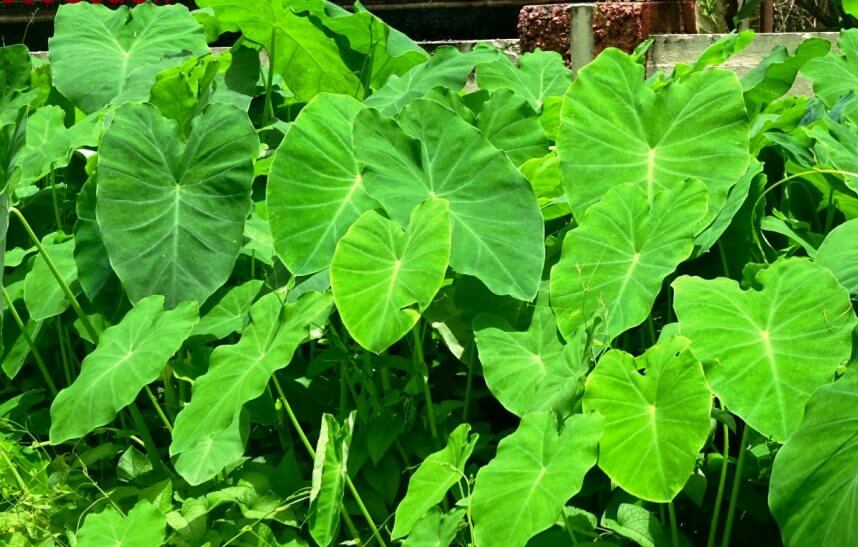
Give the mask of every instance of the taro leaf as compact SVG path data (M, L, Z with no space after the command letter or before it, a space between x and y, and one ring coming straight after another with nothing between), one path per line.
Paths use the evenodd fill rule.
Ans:
M828 118L812 125L805 133L816 140L814 150L820 164L828 165L844 172L843 176L847 187L858 195L858 130L852 124L842 124Z
M830 51L827 55L813 59L802 68L801 73L810 78L813 82L814 95L822 99L827 107L832 108L846 95L858 88L858 29L846 29L841 32L836 50ZM844 115L850 117L858 111L858 103L852 101L846 108Z
M858 296L858 219L852 219L837 227L828 234L820 246L814 259L815 263L826 268L831 271L842 285L854 296Z
M36 321L40 321L60 314L68 308L70 304L64 292L41 255L37 255L34 261L32 270L27 273L24 284L24 300L31 319ZM43 241L43 245L47 254L51 259L67 285L71 285L77 278L78 273L74 257L75 243L71 238L61 242L57 242L56 234L47 236ZM53 242L48 242L53 237Z
M710 45L701 53L692 65L677 62L670 80L683 80L692 74L702 71L709 67L719 66L748 47L753 41L755 34L753 30L745 30L740 32L726 34ZM633 55L638 54L637 49Z
M587 380L584 407L605 417L604 433L599 444L599 467L620 487L639 498L657 502L669 502L681 491L694 470L698 453L705 443L709 432L711 397L701 364L690 351L688 338L673 337L648 349L644 354L637 358L620 350L612 350L603 356Z
M90 300L94 299L105 287L111 280L117 279L111 267L96 218L96 178L90 178L84 183L77 197L76 206L77 219L74 226L74 261L76 265L78 274L78 280L84 292Z
M675 293L674 306L682 335L692 340L692 351L703 362L710 387L727 407L759 432L780 442L787 440L800 424L804 407L814 389L831 381L838 366L849 358L852 345L851 332L857 324L848 293L829 271L804 259L782 259L755 274L755 284L759 289L742 290L737 282L723 278L708 280L686 276L679 277L672 285Z
M560 161L555 149L548 154L542 157L530 159L519 167L520 171L529 181L536 195L544 219L549 220L561 218L570 214L569 206L562 188L560 176Z
M316 447L309 500L309 530L312 537L320 547L328 547L337 537L340 520L340 511L342 504L347 474L348 455L354 428L355 414L353 411L341 425L332 414L323 413L319 437Z
M427 456L410 478L405 496L396 508L393 530L391 534L392 539L397 539L409 534L423 517L436 505L443 500L448 490L464 476L464 468L473 451L479 436L470 432L470 424L460 424L450 435L444 448Z
M2 330L3 337L0 355L0 367L9 379L13 379L19 373L31 351L29 343L21 333L20 329L13 319L9 319L10 314L3 317L4 324ZM36 341L40 332L43 322L30 320L25 323L26 332L32 341Z
M445 515L440 509L434 507L417 522L412 531L403 542L403 547L448 547L453 541L466 513L465 509L454 509Z
M619 50L607 49L583 69L565 97L557 146L564 186L574 216L579 219L585 210L604 196L610 188L626 183L634 183L642 187L650 198L659 190L694 177L705 183L709 194L707 221L711 221L724 204L729 190L746 171L749 161L749 125L739 82L734 73L714 69L692 74L686 79L653 92L643 81L644 67ZM718 169L711 168L714 161Z
M448 200L452 225L453 241L450 264L458 273L477 277L494 293L530 301L537 293L544 260L543 223L536 200L528 183L504 154L492 146L479 131L450 110L435 101L419 99L412 102L398 117L398 122L384 117L374 110L366 109L356 118L354 138L358 160L365 164L364 183L368 193L379 201L392 218L404 225L414 207L425 200L438 197Z
M138 477L154 469L148 457L137 449L133 444L123 452L117 463L117 477L122 481L133 481Z
M278 293L269 293L257 301L250 309L250 325L245 328L238 343L218 346L211 355L208 371L195 380L190 402L182 409L175 421L170 454L175 456L196 448L200 443L215 442L212 438L227 430L237 420L244 405L263 394L272 374L276 371L288 365L297 347L308 338L310 327L329 309L331 296L319 293L307 293L292 304L281 304Z
M626 184L612 189L580 219L580 225L566 234L560 261L551 270L551 301L561 333L568 339L582 324L590 328L602 318L594 337L605 344L626 330L643 322L649 314L663 281L692 251L695 232L707 210L707 193L699 180L675 184L673 191L659 191L650 202L644 189L634 184Z
M197 336L211 336L218 340L222 339L233 333L241 330L244 325L247 314L263 285L263 281L254 279L224 291L220 298L213 301L202 309L200 320L194 329L192 335Z
M808 403L800 426L780 450L774 460L768 500L771 511L779 524L785 545L822 545L845 546L858 544L858 373L852 370L839 380L817 389Z
M779 45L755 67L742 77L741 81L744 92L745 100L749 108L758 110L786 94L792 87L799 70L813 59L826 55L831 48L830 41L819 38L811 38L800 43L792 55L784 45Z
M88 113L98 110L117 99L132 100L145 99L158 71L181 62L181 55L202 55L209 52L204 32L183 5L157 6L147 3L130 9L122 5L116 9L84 2L60 6L55 19L56 32L49 42L49 53L55 87L79 108Z
M365 211L376 207L376 202L366 194L352 144L352 126L363 105L350 97L325 93L319 95L303 109L280 145L270 171L267 188L267 208L275 249L289 270L296 275L307 275L329 267L337 242L351 224Z
M164 116L177 122L181 131L183 138L187 137L193 118L197 116L209 102L212 94L212 87L214 80L221 68L222 57L207 56L200 58L193 57L179 65L159 72L151 89L149 103L155 105Z
M258 138L245 112L231 105L213 104L194 120L188 141L182 142L175 122L164 117L151 105L128 104L117 110L111 126L105 133L99 152L97 195L97 219L111 263L133 302L152 294L164 294L169 308L184 300L203 302L228 279L240 250L245 220L250 211L253 162L258 150Z
M380 353L408 333L431 302L443 282L449 259L451 242L448 206L444 200L436 199L419 204L412 212L407 229L403 231L397 223L383 217L374 211L365 212L349 229L337 245L331 266L330 275L334 299L342 321L354 340L370 351Z
M107 545L119 547L156 547L162 544L165 539L166 518L146 499L140 501L125 515L121 514L116 508L109 506L99 513L87 515L76 535L77 540L76 547L103 547Z
M621 490L617 490L601 517L601 526L610 530L642 547L659 547L668 545L670 540L661 525L658 518L645 507L643 502L633 498Z
M243 456L249 430L249 413L243 410L227 428L201 440L192 447L178 455L174 461L174 467L181 477L191 485L198 485L214 478L227 467L240 461Z
M101 113L88 116L68 129L64 126L65 111L58 106L45 106L31 113L27 123L26 143L18 160L22 169L21 184L25 185L33 183L48 175L53 168L62 168L67 166L72 154L75 150L84 146L95 146L100 141L102 117Z
M527 160L545 155L549 152L548 143L536 112L525 99L510 90L503 89L493 93L490 99L485 102L477 118L476 126L495 147L504 151L516 166L520 166Z
M524 546L530 538L553 525L561 514L563 507L570 498L580 490L587 471L596 464L598 442L603 430L603 418L597 414L576 414L567 419L560 429L554 415L547 411L525 415L516 431L499 442L496 457L478 472L471 501L471 514L475 522L474 537L478 545L487 547L498 546L515 547Z
M171 356L178 351L198 320L198 308L195 302L184 302L172 310L164 310L164 296L154 295L138 302L117 324L103 331L96 348L81 362L81 372L72 384L57 395L51 406L51 420L50 439L53 444L80 437L98 427L109 423L121 409L132 403L143 388L157 378Z
M574 363L559 340L555 318L549 304L547 285L538 295L529 327L526 331L517 331L509 327L502 318L486 314L478 315L474 322L475 339L486 384L491 392L506 409L518 416L523 416L530 412L545 410L565 410L576 394L578 385L578 373Z
M340 93L352 96L363 94L361 83L344 62L335 41L313 24L309 18L298 16L292 10L290 4L281 0L265 0L254 2L243 0L198 0L197 5L202 8L211 7L221 23L239 28L246 39L262 45L268 52L273 61L274 70L283 78L290 91L306 103L320 92Z
M695 239L696 254L701 254L709 250L721 237L728 228L747 200L754 180L763 172L763 163L754 158L749 165L748 170L730 190L726 202L715 218Z
M0 193L6 195L9 188L13 189L19 184L22 173L19 163L19 159L25 147L28 108L22 106L10 122L0 121Z
M0 125L7 123L14 122L20 109L30 104L37 97L37 91L33 90L31 80L32 66L29 52L26 46L21 43L0 48Z
M453 47L444 46L436 49L429 61L414 67L400 77L394 75L389 78L386 84L364 101L367 106L378 110L389 117L398 113L410 102L423 96L432 89L441 86L457 92L463 88L474 66L480 63L490 62L499 58L501 54L494 49L479 47L472 51L463 53Z
M567 68L560 54L556 52L537 50L523 54L520 58L518 67L505 55L493 62L479 65L476 71L479 88L494 92L501 89L511 90L517 97L529 102L532 107L539 110L547 97L563 95L572 81L571 71Z
M256 87L260 72L260 58L259 51L238 43L229 50L230 62L226 70L215 77L216 86L211 98L212 102L218 102L235 105L245 111L249 109L252 100L256 93Z

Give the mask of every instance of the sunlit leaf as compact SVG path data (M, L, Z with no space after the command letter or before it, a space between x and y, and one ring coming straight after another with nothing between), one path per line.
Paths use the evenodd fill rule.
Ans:
M155 547L161 545L165 538L166 519L148 500L141 500L125 515L121 514L115 507L109 506L98 513L87 515L77 535L77 547L103 547L107 545L119 547Z
M311 488L309 499L310 503L309 514L309 532L320 547L327 547L336 539L340 521L340 511L344 494L349 450L353 433L355 416L353 412L341 425L332 414L324 413L318 441L316 446Z

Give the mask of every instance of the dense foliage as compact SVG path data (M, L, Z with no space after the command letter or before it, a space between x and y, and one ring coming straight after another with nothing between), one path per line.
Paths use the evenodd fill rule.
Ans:
M86 3L61 6L46 61L19 45L0 48L0 179L5 247L0 396L0 543L11 545L331 545L336 543L479 546L771 544L845 546L858 544L858 375L854 370L858 243L858 31L844 31L836 51L824 40L809 39L792 52L780 47L743 78L716 67L754 38L742 32L713 45L695 64L645 77L645 44L632 54L608 48L573 79L558 54L536 51L515 62L492 48L425 50L358 5L350 12L319 0L198 0L201 10L149 5L114 10ZM214 55L207 45L228 31L239 38L230 50ZM788 93L800 71L813 96Z

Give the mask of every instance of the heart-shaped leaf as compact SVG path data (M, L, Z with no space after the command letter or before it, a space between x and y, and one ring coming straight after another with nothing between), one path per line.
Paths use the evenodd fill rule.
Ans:
M118 99L137 100L146 98L158 71L181 62L181 55L203 55L209 52L203 29L183 5L157 6L150 3L141 4L133 9L123 6L113 10L101 5L83 2L60 6L55 19L55 34L49 41L49 48L54 84L61 93L85 112L93 112Z
M151 547L162 544L165 538L165 530L167 522L161 512L146 499L141 499L125 516L112 506L108 506L100 512L87 515L76 537L77 541L76 545L80 547L101 547L108 545L119 547Z
M121 409L132 403L143 388L157 378L171 356L178 351L198 320L198 308L195 303L185 302L171 310L164 310L164 297L155 295L139 301L118 324L105 330L100 337L98 345L82 362L80 374L70 386L60 391L51 405L51 419L50 440L55 444L84 435L95 428L109 423Z
M337 245L330 272L334 300L343 322L352 337L366 349L380 353L404 336L417 322L441 286L448 264L450 252L450 220L445 200L429 200L415 207L405 232L394 222L373 211L366 212L353 224Z
M693 73L685 79L654 91L644 83L644 66L619 50L607 48L597 59L580 70L578 78L570 87L563 104L557 147L560 158L564 187L574 215L578 218L614 186L630 182L641 186L651 198L658 191L690 178L700 179L705 184L709 194L708 222L713 219L726 200L728 191L746 171L749 161L749 126L740 84L734 73L714 69ZM717 162L718 168L712 169L712 162Z
M489 547L523 547L530 538L555 523L567 501L580 490L586 473L596 464L598 442L603 430L603 418L597 414L573 415L559 428L555 416L547 411L525 415L516 431L499 442L496 457L478 471L471 501L471 514L474 520L474 538L477 545Z
M600 317L595 339L607 343L626 330L643 322L649 314L663 281L692 252L695 233L707 211L707 193L701 182L675 183L673 188L648 197L644 189L635 184L626 184L608 191L600 201L587 210L578 227L566 234L560 261L551 270L551 302L561 332L568 340L581 325L592 327Z
M329 267L337 242L356 219L364 212L377 206L376 202L366 194L352 143L352 129L355 118L364 107L352 97L324 93L319 95L302 110L279 147L269 174L266 200L274 245L278 255L294 275L307 275Z
M669 502L681 491L694 469L698 453L708 438L711 397L700 361L691 352L689 339L673 337L650 348L638 358L619 350L612 350L603 356L587 380L584 407L599 412L605 419L604 433L600 441L599 466L610 478L626 491L642 499L658 502Z
M768 505L779 524L785 545L855 545L858 540L858 375L853 369L839 380L816 390L807 405L802 423L777 454L772 470Z
M804 408L814 389L831 381L838 366L850 357L852 345L851 333L857 323L848 293L827 270L804 259L783 259L756 273L755 284L759 289L742 290L736 281L723 278L708 280L686 276L678 278L672 285L675 292L674 306L682 335L692 340L692 351L703 363L710 386L723 403L756 430L781 442L789 438L800 424Z
M515 165L519 166L530 159L546 155L549 151L549 145L536 112L524 98L515 95L513 91L505 89L495 92L483 105L476 122L477 127L494 146L506 153Z
M379 201L390 215L401 224L405 224L413 208L425 200L440 197L449 202L453 239L450 264L457 273L476 276L493 292L525 300L531 300L537 293L544 259L543 235L544 227L535 198L528 183L504 154L488 143L483 135L454 112L432 100L418 99L410 104L395 121L384 117L375 110L366 109L356 118L354 138L358 160L365 164L364 183L368 193Z
M554 51L543 51L537 48L534 52L523 53L518 62L517 68L507 56L502 56L496 62L482 64L477 67L477 82L480 88L492 92L502 89L510 90L516 96L528 101L534 109L540 109L548 96L563 96L572 80L571 71L566 66L561 55Z
M204 301L228 279L240 249L245 221L250 211L253 162L259 147L255 130L244 112L232 105L212 104L193 121L190 136L183 143L176 122L166 118L152 105L129 104L117 110L111 126L105 133L99 152L96 216L111 263L132 301L154 294L163 294L169 307L183 300Z
M814 258L815 263L824 267L831 271L842 285L854 296L858 295L858 244L858 219L852 219L835 228L825 237Z

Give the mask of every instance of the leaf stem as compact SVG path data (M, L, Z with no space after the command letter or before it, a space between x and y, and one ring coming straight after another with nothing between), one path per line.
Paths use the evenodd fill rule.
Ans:
M473 383L473 361L474 357L473 352L474 345L472 341L466 350L467 354L463 354L463 357L466 357L467 372L466 383L466 388L463 406L462 418L464 422L468 421L470 413L470 409L472 397Z
M53 163L50 165L49 181L51 189L53 210L54 210L56 224L59 231L64 231L59 206L59 198L58 198L55 180L55 171Z
M667 505L670 519L671 535L672 547L679 547L679 540L678 525L677 518L673 501L669 501Z
M429 368L425 360L423 349L423 324L419 319L412 330L413 348L412 356L416 371L421 381L430 432L434 444L437 448L439 444L439 438L434 413L434 408L429 385Z
M136 402L132 402L128 407L131 416L136 428L142 437L147 454L151 462L155 468L163 469L169 475L169 471L165 464L161 459L153 438Z
M273 87L273 78L275 57L276 45L276 39L275 30L272 28L271 39L271 48L266 50L268 55L268 71L266 80L264 109L265 125L271 123L275 118L272 99Z
M288 400L276 375L272 375L272 381L282 404L293 427L297 433L301 441L311 458L315 459L316 453L306 434L300 424ZM346 484L351 494L363 516L372 531L374 536L381 547L386 547L386 544L382 538L378 529L369 513L350 476L346 473L345 478ZM344 507L341 507L341 513L351 533L356 540L360 543L360 536Z
M5 287L1 287L4 299L8 309L20 331L23 338L29 347L39 370L43 377L52 395L56 396L58 392L56 385L51 377L44 361L32 338L29 334L18 312Z
M726 519L722 543L723 547L728 547L730 542L735 515L736 505L741 484L746 450L747 435L749 428L748 424L744 424L739 446L738 451L739 453L734 476Z
M730 432L727 424L722 424L723 446L723 454L717 493L709 530L707 542L707 547L714 547L717 527L720 516L720 512L726 485L727 473L729 465L729 436Z

